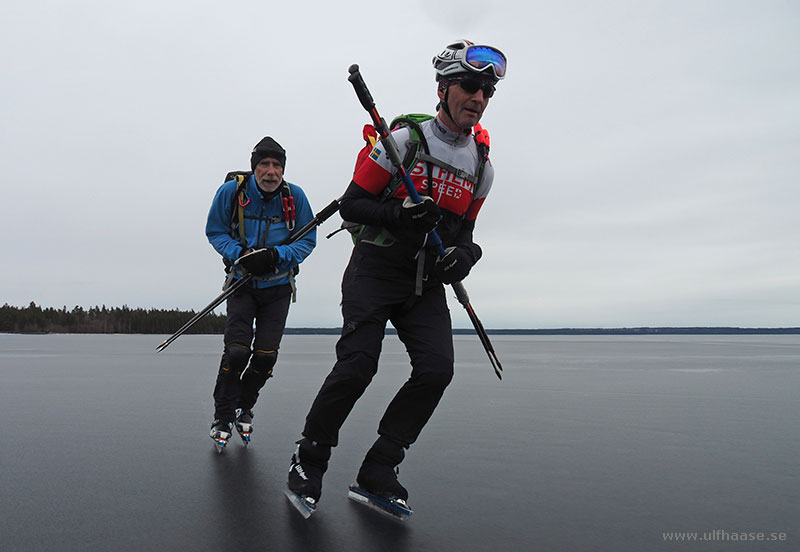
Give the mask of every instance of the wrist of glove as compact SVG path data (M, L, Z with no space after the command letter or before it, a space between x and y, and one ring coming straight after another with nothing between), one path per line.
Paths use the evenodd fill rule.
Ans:
M437 260L433 268L433 275L446 284L452 284L463 280L469 273L471 269L477 262L482 255L481 248L476 244L452 247L445 249L445 256Z
M280 259L277 250L273 247L254 250L248 250L240 257L236 260L234 264L242 267L248 272L254 276L262 276L275 271Z
M431 197L427 196L421 196L423 200L419 203L414 203L410 197L406 197L401 206L398 207L397 218L398 216L400 226L407 230L417 233L427 233L434 229L438 223L441 217L441 210Z

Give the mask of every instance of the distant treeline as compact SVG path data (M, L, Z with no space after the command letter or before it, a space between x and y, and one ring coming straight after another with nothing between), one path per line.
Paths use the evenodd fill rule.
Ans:
M76 305L72 310L48 308L42 308L31 302L27 308L19 308L6 304L0 307L0 333L110 333L133 334L172 334L194 315L196 311L130 308L126 306L119 308L94 307L86 310ZM720 327L637 327L633 328L567 328L545 329L487 329L488 334L501 335L672 335L692 334L703 335L748 334L800 334L800 327L766 328ZM225 325L225 315L212 313L203 318L186 333L197 334L223 334ZM303 328L287 328L285 334L299 334L338 335L342 330L338 328L307 327ZM452 331L456 334L475 334L473 328L457 328ZM386 334L397 334L394 328L388 327Z
M9 333L90 333L170 334L179 328L194 315L194 311L151 309L132 309L126 306L119 308L93 307L87 310L77 305L71 310L67 310L66 306L60 309L42 308L32 302L25 309L4 304L0 309L0 332ZM215 334L224 332L225 316L212 313L202 319L187 332L197 334Z

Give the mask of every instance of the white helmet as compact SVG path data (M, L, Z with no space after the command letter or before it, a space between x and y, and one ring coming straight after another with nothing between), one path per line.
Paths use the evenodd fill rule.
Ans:
M433 65L436 72L436 80L440 81L454 75L468 73L472 73L489 76L495 83L505 77L507 60L504 54L499 50L493 47L485 45L476 45L466 39L448 45L443 51L433 58Z

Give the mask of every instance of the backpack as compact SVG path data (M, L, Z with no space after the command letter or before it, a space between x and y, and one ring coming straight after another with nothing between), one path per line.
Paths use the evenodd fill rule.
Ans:
M235 235L238 229L239 238L243 248L246 248L246 238L244 232L244 218L245 220L244 207L251 201L247 195L246 190L249 177L253 174L252 171L232 171L226 174L224 182L235 180L237 183L237 187L232 208L231 223L231 231ZM280 192L282 197L283 211L283 219L287 226L290 232L294 230L296 217L294 199L292 195L290 186L284 180L280 187Z
M428 175L427 180L429 187L433 181L432 176L432 164L445 168L462 179L470 180L476 184L481 181L486 163L489 159L490 140L488 133L479 123L473 127L479 160L475 175L470 174L445 162L430 156L430 150L421 127L421 123L433 119L434 115L415 113L399 115L393 119L390 125L390 130L394 130L404 127L409 127L409 135L408 148L402 164L406 172L410 172L420 160L425 162ZM395 173L379 196L380 201L385 201L392 197L403 184L403 179ZM341 229L347 229L352 235L354 243L358 242L367 225L344 221ZM384 229L378 237L376 245L390 245L394 242L386 234ZM366 150L372 151L372 147L368 144L360 153L356 168L366 159L366 155L360 155Z
M365 161L373 149L377 142L377 132L371 124L367 124L363 126L362 134L366 143L364 147L359 151L355 165L354 174Z

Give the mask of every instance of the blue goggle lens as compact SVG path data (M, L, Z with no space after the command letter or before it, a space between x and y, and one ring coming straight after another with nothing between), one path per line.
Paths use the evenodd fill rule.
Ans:
M468 48L464 59L467 64L481 71L491 66L497 78L504 77L506 69L506 58L501 52L493 48L486 46L473 46Z

